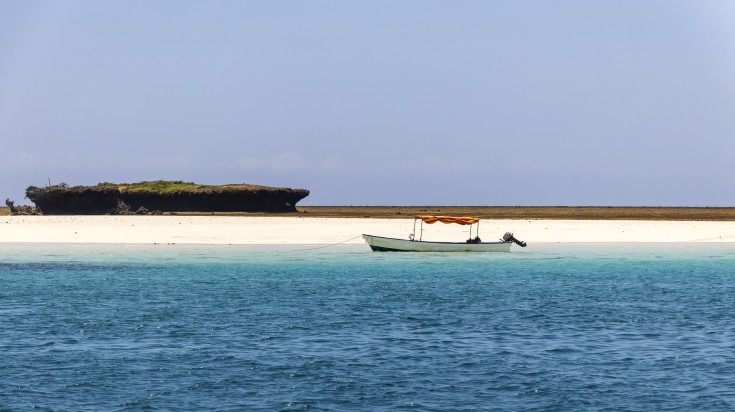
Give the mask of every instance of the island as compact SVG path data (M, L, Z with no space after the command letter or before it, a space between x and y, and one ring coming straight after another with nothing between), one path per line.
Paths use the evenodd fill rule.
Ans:
M296 203L309 195L308 190L264 186L249 184L203 185L189 182L160 180L127 184L101 183L94 186L70 186L62 184L40 188L32 186L27 188L26 197L35 204L38 210L45 215L92 215L115 214L156 214L166 212L260 212L275 213L296 211Z

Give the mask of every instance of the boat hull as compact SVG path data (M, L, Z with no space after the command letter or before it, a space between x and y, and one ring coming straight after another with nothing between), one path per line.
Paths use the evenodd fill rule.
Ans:
M512 242L508 241L472 243L444 242L439 242L417 241L382 237L365 234L363 234L363 238L373 251L398 252L510 252Z

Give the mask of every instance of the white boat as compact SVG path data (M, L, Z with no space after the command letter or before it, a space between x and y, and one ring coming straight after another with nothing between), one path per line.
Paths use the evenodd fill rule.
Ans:
M510 252L511 245L515 243L522 247L526 247L526 243L516 239L509 231L497 242L482 242L477 234L475 238L472 237L472 225L477 224L479 229L479 218L469 217L435 216L417 216L414 221L414 232L406 239L401 239L362 234L363 238L373 251L438 252ZM470 238L464 242L446 242L422 241L423 229L423 223L432 224L437 222L450 223L470 226ZM421 220L421 227L419 239L415 237L417 220Z

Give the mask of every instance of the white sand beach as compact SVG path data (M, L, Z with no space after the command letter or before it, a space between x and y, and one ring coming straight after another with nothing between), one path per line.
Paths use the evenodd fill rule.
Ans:
M0 221L0 243L88 243L111 244L235 244L252 245L362 243L361 233L390 237L405 238L413 231L414 219L313 218L291 217L171 216L1 216ZM479 235L484 241L495 241L507 231L515 232L516 237L529 243L620 242L735 242L735 222L695 221L636 221L614 220L599 221L563 220L484 220L480 222ZM462 241L470 235L466 226L437 224L424 226L423 240Z

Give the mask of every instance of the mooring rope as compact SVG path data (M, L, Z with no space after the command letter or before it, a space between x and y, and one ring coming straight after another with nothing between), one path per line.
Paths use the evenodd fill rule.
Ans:
M725 239L735 238L735 236L719 236L717 237L705 238L689 240L688 242L700 242L717 241L721 241Z
M307 251L321 249L334 246L348 242L358 238L362 236L363 235L358 235L356 236L346 240L335 243L311 248L293 250L296 251Z

